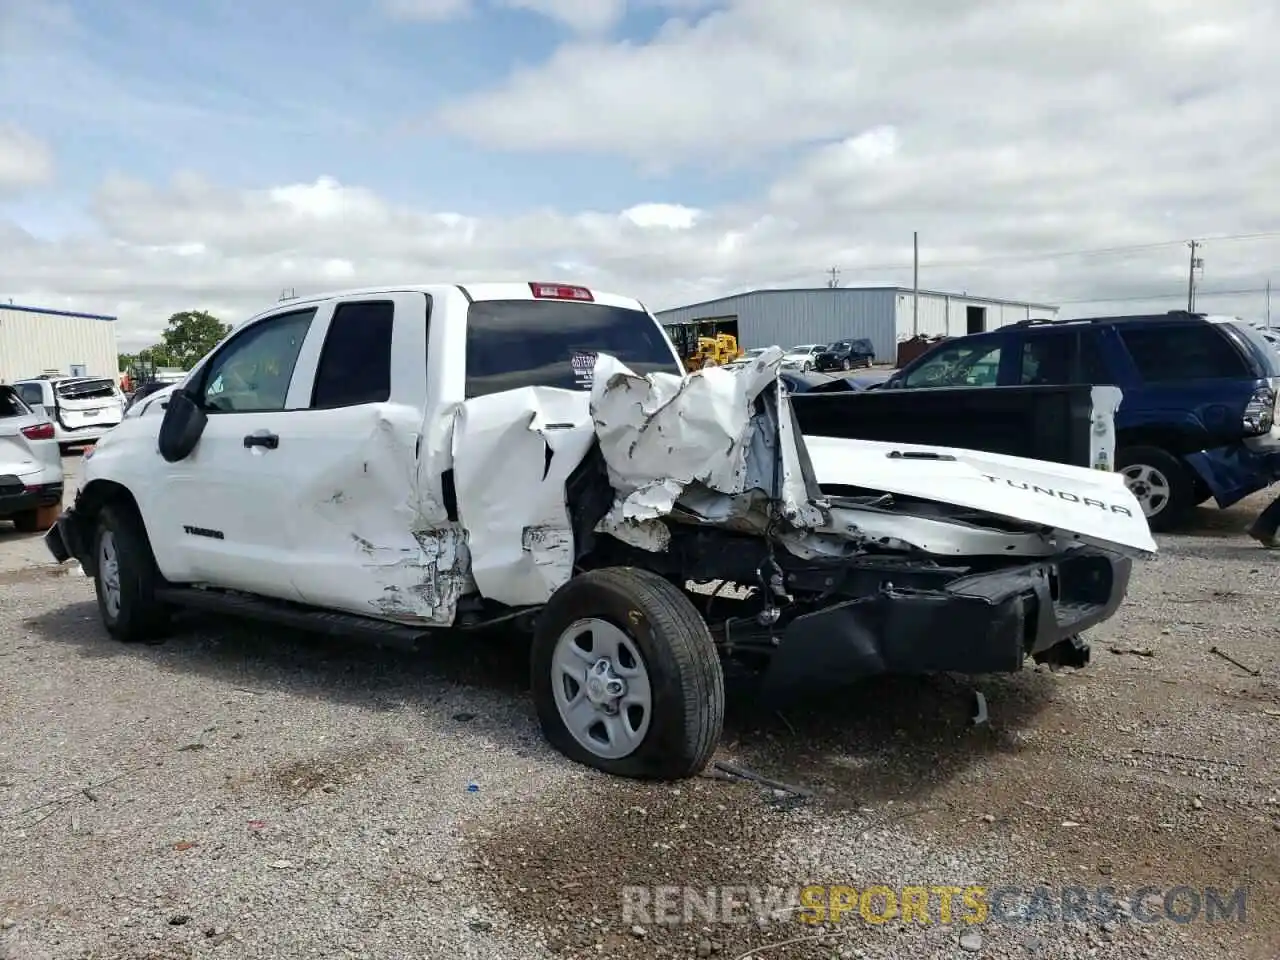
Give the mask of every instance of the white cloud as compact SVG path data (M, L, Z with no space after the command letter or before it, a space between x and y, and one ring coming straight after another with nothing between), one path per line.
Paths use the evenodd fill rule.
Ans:
M557 22L580 34L589 35L605 35L622 20L629 6L634 9L655 8L681 14L696 13L718 5L720 0L614 0L487 0L494 7L527 11ZM438 21L453 20L472 13L481 7L480 0L382 0L383 9L393 17L408 20Z
M1280 142L1272 133L1280 64L1269 50L1280 16L1273 0L1223 0L1214 8L1179 0L1080 0L1064 7L1013 0L920 0L916 3L744 0L708 13L703 0L685 0L701 20L673 19L647 43L573 39L541 66L515 73L497 90L449 106L445 119L480 142L513 149L562 149L602 155L601 163L688 163L706 175L733 163L751 168L732 203L669 187L598 210L531 210L484 216L457 198L445 209L414 209L359 184L311 174L242 191L187 172L159 185L116 174L101 183L90 208L94 229L55 241L0 216L0 293L15 300L119 314L124 344L144 345L175 309L208 308L232 321L275 301L281 291L431 280L558 279L634 294L656 308L770 284L821 286L833 264L844 282L911 282L911 232L919 230L924 287L1064 303L1073 314L1175 308L1184 302L1187 254L1181 238L1280 231ZM1280 238L1266 237L1206 243L1203 308L1261 317L1268 270L1280 261Z
M511 8L527 10L560 22L574 30L584 33L604 33L614 27L625 13L626 0L502 0L503 5Z
M52 151L46 143L14 124L0 123L0 195L31 187L44 185L52 181L54 174L54 160Z

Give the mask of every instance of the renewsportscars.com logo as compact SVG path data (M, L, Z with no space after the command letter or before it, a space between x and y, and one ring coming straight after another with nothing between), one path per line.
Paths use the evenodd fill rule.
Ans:
M1151 885L1121 891L1113 887L984 885L877 885L813 884L793 887L737 885L698 888L681 886L628 886L622 888L622 921L629 925L661 925L770 923L835 924L846 922L962 925L1125 920L1141 924L1246 921L1247 889L1182 886L1163 887Z

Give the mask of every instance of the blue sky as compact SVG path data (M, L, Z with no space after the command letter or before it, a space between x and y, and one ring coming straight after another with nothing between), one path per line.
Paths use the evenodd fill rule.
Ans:
M372 188L391 202L491 215L545 205L570 209L619 209L660 196L717 205L758 186L768 169L707 172L689 167L660 176L578 151L527 154L498 152L473 146L444 130L432 116L439 107L470 92L495 87L514 69L542 62L574 35L565 25L527 10L490 5L451 21L416 21L393 16L375 0L317 0L311 3L229 3L212 0L131 0L122 4L74 0L41 16L17 11L25 42L8 51L0 71L0 112L50 143L59 156L58 188L8 208L41 234L80 220L78 209L111 172L162 183L177 170L201 171L229 188L308 181L323 175ZM612 34L618 42L645 43L669 16L659 7L630 9ZM564 122L548 104L547 123Z

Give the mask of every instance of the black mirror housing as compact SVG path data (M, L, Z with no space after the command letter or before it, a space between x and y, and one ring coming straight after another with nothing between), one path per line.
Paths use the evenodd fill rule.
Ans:
M170 394L159 430L158 441L159 452L166 461L171 463L183 460L194 450L207 424L207 413L192 395L184 390L180 389Z

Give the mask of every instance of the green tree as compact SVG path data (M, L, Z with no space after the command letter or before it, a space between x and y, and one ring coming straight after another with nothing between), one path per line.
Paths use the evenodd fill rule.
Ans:
M173 365L188 369L207 353L232 329L207 311L183 311L172 315L169 319L160 344L145 352L159 366L167 365L162 359Z

